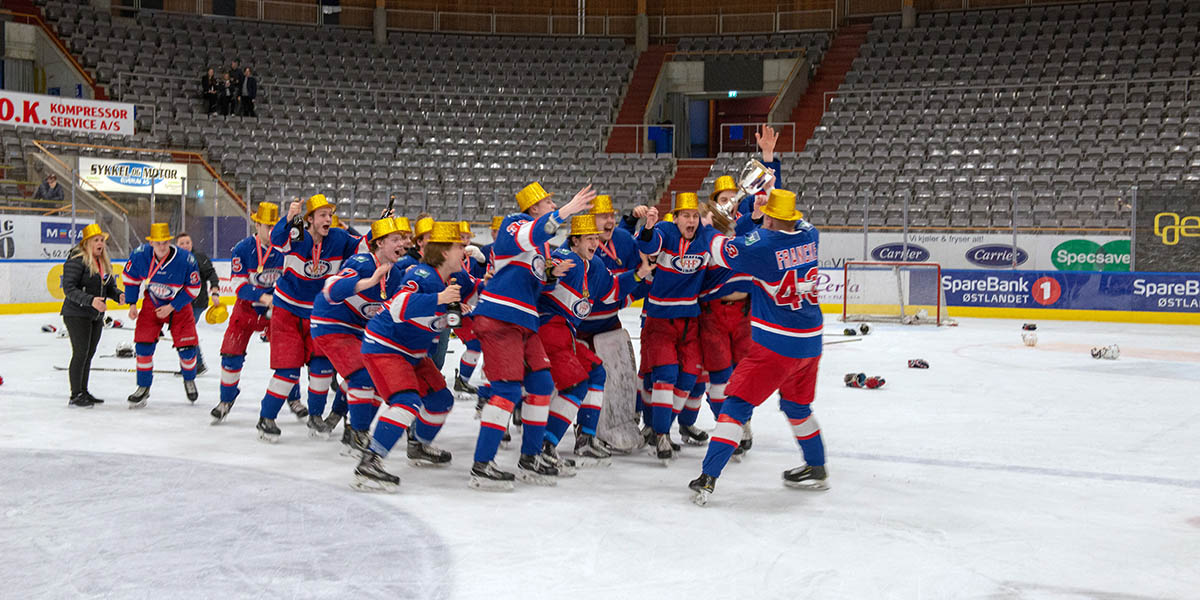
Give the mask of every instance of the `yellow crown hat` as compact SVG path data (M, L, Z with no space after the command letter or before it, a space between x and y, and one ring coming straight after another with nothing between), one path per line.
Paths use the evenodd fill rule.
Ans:
M434 227L434 219L431 217L424 217L417 221L414 232L415 236L419 237L431 232Z
M521 190L515 195L518 205L519 210L523 212L544 199L552 197L554 195L546 192L539 182L535 182L530 184Z
M470 228L470 223L464 220L459 222L459 228L460 234L471 236L474 236Z
M162 242L171 241L173 237L170 232L168 223L153 223L150 227L150 235L145 238L147 241L154 242Z
M331 221L331 228L337 228L346 229L346 225L342 223L336 214L333 214Z
M737 186L732 176L719 176L715 183L713 192L710 197L710 200L715 200L718 194L725 191L737 191Z
M274 225L279 219L279 209L276 204L269 202L260 202L256 212L249 218L256 223L267 225Z
M395 220L397 230L401 232L409 233L413 233L413 229L408 218L406 217L394 217L394 222Z
M109 234L103 232L99 224L92 223L88 225L82 230L80 238L80 243L86 241L95 236L100 235L104 236L105 241L109 239Z
M227 320L229 315L228 310L224 305L218 302L211 306L205 313L205 319L208 324L213 325L217 325L223 323Z
M503 223L505 216L493 216L491 220L490 230L499 230Z
M322 194L315 194L307 200L305 214L304 216L307 217L320 208L328 207L335 210L336 206L332 203L328 201L326 197Z
M612 202L611 196L607 195L597 195L593 201L593 204L589 214L595 215L606 214L614 214L615 212Z
M674 214L675 213L669 212L664 216L663 221L673 223L674 221Z
M676 194L674 205L671 212L673 213L683 210L699 210L699 202L696 193L686 192Z
M772 189L768 197L767 204L763 207L762 212L766 215L779 220L788 221L795 221L802 218L803 214L796 209L796 194L790 191L781 189Z
M386 217L375 221L371 224L370 240L378 240L393 233L399 233L401 230L397 227L395 219Z
M570 235L573 236L600 234L595 221L595 215L591 214L585 214L581 215L576 215L571 218L570 225Z
M460 222L432 222L430 243L461 243Z

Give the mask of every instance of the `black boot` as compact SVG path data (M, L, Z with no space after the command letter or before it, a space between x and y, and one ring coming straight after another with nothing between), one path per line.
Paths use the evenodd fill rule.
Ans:
M783 476L784 486L800 489L822 491L829 489L826 470L824 466L815 466L805 465L784 471Z
M394 492L400 484L400 478L384 470L382 466L382 457L375 452L364 452L355 471L356 483L352 486L362 491L375 491Z
M500 491L508 491L513 489L514 474L499 469L494 462L480 462L476 461L473 465L468 486L474 489Z
M92 408L94 403L87 398L86 393L80 393L72 395L68 404L69 407L84 408Z
M281 435L281 431L277 426L274 419L260 418L256 426L260 440L270 443L277 443Z
M698 478L689 483L689 488L696 493L692 499L694 503L700 506L706 505L710 496L714 492L716 478L702 473Z
M680 424L679 430L682 441L686 444L700 446L705 445L709 439L709 434L695 426Z
M103 404L105 400L97 398L91 394L87 391L83 392L83 393L86 398L93 404Z
M198 398L199 394L194 380L185 380L184 382L185 393L188 400L194 404Z

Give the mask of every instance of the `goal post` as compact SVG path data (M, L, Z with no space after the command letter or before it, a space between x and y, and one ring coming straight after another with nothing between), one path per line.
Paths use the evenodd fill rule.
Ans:
M955 324L947 315L945 296L941 283L941 266L936 263L902 262L870 262L848 261L844 266L843 321L889 321L907 324L927 324L948 325Z

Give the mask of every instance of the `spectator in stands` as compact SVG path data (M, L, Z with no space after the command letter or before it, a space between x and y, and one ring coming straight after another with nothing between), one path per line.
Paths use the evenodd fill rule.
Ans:
M60 201L64 200L64 193L61 187L57 185L57 180L56 175L50 174L45 178L44 182L39 185L34 194L34 199L38 199Z
M210 115L216 112L218 104L218 87L219 83L215 75L215 69L209 68L206 74L202 78L201 82L202 96L205 100L206 104L206 113Z
M233 108L233 100L236 89L228 73L225 73L218 88L219 100L219 111L222 116L228 116Z
M256 117L254 110L254 100L257 94L257 78L252 76L250 67L246 67L244 70L242 83L240 87L239 101L241 110L241 115L245 117Z
M228 73L230 79L233 92L231 98L231 114L240 114L238 103L239 92L241 89L244 76L240 64L240 60L236 58L232 60L230 69Z
M177 235L176 246L191 253L195 259L201 280L199 292L192 302L193 319L197 324L201 315L210 305L210 289L213 304L219 302L219 277L215 270L209 257L202 252L194 248L193 240L188 233L182 232ZM197 375L207 371L203 356L197 345Z

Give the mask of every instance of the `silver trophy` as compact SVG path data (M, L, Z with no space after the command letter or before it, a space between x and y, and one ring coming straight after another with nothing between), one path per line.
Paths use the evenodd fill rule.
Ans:
M738 190L733 197L724 201L717 201L716 210L728 218L733 219L737 207L744 197L754 195L763 190L774 180L774 172L757 160L751 158L744 166L739 175L737 182Z

